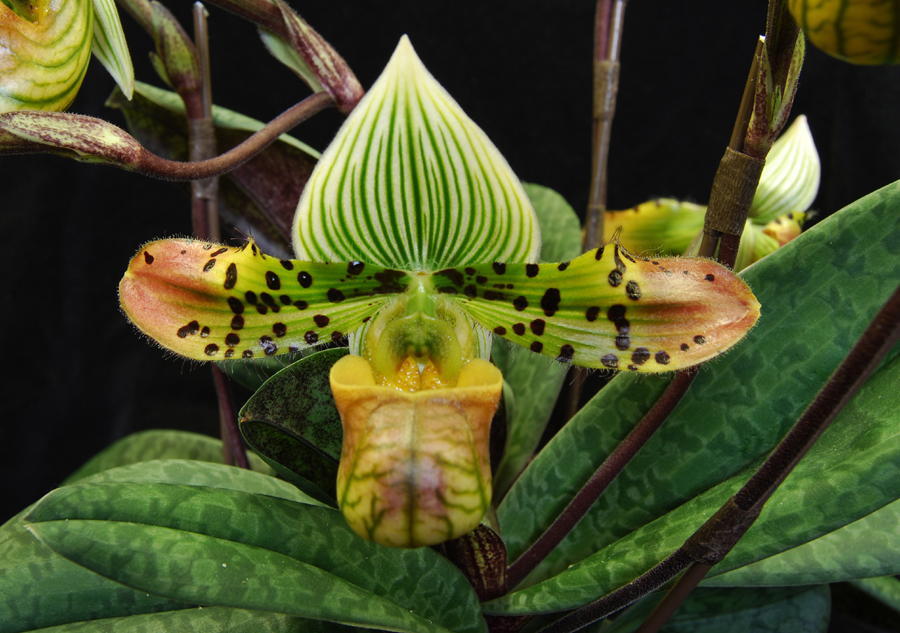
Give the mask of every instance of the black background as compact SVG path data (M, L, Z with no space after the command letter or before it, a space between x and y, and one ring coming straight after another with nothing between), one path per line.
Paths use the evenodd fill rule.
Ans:
M116 287L128 261L144 241L190 232L189 202L173 185L112 169L41 156L1 157L0 225L5 243L0 252L3 352L0 522L46 493L98 450L131 432L149 428L181 428L217 435L217 414L208 369L170 358L138 336L118 310ZM591 65L594 2L587 0L496 2L298 2L292 4L344 57L366 88L374 81L405 32L427 67L492 139L521 179L556 188L581 215L587 199L591 121ZM640 0L629 3L626 15L619 97L610 153L609 208L626 208L656 195L705 202L716 167L729 137L756 41L765 28L766 0L693 0L686 2ZM806 113L822 159L822 186L814 207L823 216L900 177L899 68L859 68L840 63L810 47L793 114ZM216 103L266 121L309 94L307 87L265 53L252 25L210 6L214 96ZM98 62L93 63L71 111L102 117L124 127L120 113L102 107L114 84ZM162 86L146 59L152 40L123 14L138 79ZM323 149L343 119L329 111L294 130L295 136ZM168 4L190 30L190 2Z

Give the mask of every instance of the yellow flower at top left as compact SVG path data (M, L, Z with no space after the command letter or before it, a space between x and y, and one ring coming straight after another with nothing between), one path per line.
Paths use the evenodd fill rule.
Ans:
M113 0L38 0L32 3L27 0L0 0L0 113L27 110L62 111L72 102L83 80L92 51L111 74L128 97L132 95L134 79L131 61Z

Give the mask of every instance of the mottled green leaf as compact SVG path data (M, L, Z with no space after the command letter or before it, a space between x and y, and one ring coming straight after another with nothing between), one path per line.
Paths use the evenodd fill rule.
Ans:
M163 459L180 459L222 463L222 444L221 440L198 434L181 431L160 429L135 433L119 440L93 457L64 481L63 485L67 485L102 471L139 462ZM272 474L271 469L259 458L253 454L249 456L253 470L266 474Z
M858 520L819 538L781 553L704 581L705 586L727 587L731 586L802 585L814 583L835 582L873 576L900 574L900 501L896 501Z
M702 589L695 590L661 629L663 633L799 633L823 633L828 629L831 607L830 591L826 584L812 587L765 589L718 590ZM609 628L604 629L604 633L633 633L661 599L663 594L659 593L647 597L620 615Z
M761 298L763 317L741 346L703 370L671 418L609 488L582 521L527 582L547 578L647 524L761 459L786 432L848 351L900 278L900 183L895 183L857 202L746 271L744 277ZM638 379L620 375L563 429L520 477L498 510L502 531L513 560L547 526L666 387L666 379ZM808 506L791 520L800 521L797 530L815 530L793 544L777 536L778 552L849 523L893 500L890 481L883 481L881 488L865 486L866 498L837 509L826 525L815 526L822 510L811 513ZM660 538L659 528L647 531L647 541L655 541L659 560L674 549L705 517L687 512L684 525ZM615 564L603 572L619 579L606 589L594 584L594 597L652 565L649 557L640 565ZM869 479L880 473L862 471L860 446L846 467L852 479ZM874 468L891 448L884 445L863 462ZM515 604L528 610L515 594L504 600L504 610ZM889 435L891 420L882 420L884 432ZM722 503L729 491L714 491ZM777 506L774 500L767 507L767 513ZM704 511L712 509L710 497Z
M426 631L438 633L446 630L422 619L395 605L319 569L271 551L180 530L110 521L89 521L67 520L30 524L29 529L56 552L102 575L141 590L211 606L231 606L399 631Z
M900 358L896 358L872 377L770 499L758 520L727 557L709 573L713 576L747 565L822 536L878 509L900 496L900 485L895 472L900 453L900 424L896 413L900 408ZM554 611L580 606L636 577L675 550L748 479L758 465L758 461L742 472L692 499L661 517L629 534L553 578L485 606L486 611L493 614L498 607L502 612ZM769 577L769 584L782 584L777 577Z
M495 338L492 351L492 360L500 369L512 389L516 405L509 426L505 452L494 478L494 499L500 499L527 463L535 451L552 412L568 368L561 364L551 362L543 357L510 344L502 339ZM565 199L555 191L537 184L523 183L526 192L533 205L542 233L540 262L556 262L569 261L581 252L581 229L577 216Z
M514 174L496 148L422 65L405 35L385 70L345 122L314 171L300 201L294 221L294 249L298 259L313 261L360 261L409 270L431 270L477 262L536 262L540 246L540 235L529 200Z
M849 584L896 611L900 612L900 579L893 576L884 576L882 577L851 580Z
M337 511L264 494L217 488L150 482L150 475L140 484L90 480L52 492L30 512L31 529L68 557L118 581L158 595L177 596L194 603L256 609L403 630L444 630L479 632L484 626L474 593L454 566L431 549L401 550L380 547L356 537ZM421 617L437 624L427 627ZM379 616L365 616L370 608Z
M92 52L111 75L127 98L132 99L134 87L134 72L130 55L114 0L93 0L94 17L93 30Z
M186 608L185 604L134 590L100 576L60 556L34 538L26 529L21 519L27 510L0 527L0 633L17 633L74 622Z
M220 607L200 607L160 613L108 618L87 622L81 622L42 629L38 633L349 633L363 630L333 623L272 613Z

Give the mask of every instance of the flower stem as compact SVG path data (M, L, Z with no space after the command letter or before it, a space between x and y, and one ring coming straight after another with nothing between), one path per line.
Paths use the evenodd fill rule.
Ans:
M265 127L234 148L214 158L197 162L181 162L164 159L143 148L137 157L133 169L146 175L162 179L184 181L208 178L232 170L251 159L273 142L282 134L319 112L334 105L334 99L326 93L316 93L290 108L274 119Z

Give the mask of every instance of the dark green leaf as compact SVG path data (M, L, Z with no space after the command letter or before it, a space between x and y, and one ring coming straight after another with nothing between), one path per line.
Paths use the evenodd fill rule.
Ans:
M831 607L830 592L827 584L812 587L727 590L696 589L678 609L661 631L665 633L719 633L725 631L729 633L824 633L828 627ZM605 629L605 633L633 633L662 598L662 593L649 596L624 612L611 626Z
M329 373L332 366L349 352L346 348L334 348L315 353L296 362L269 379L241 410L241 431L249 445L261 455L302 478L295 481L303 487L303 480L308 480L329 498L334 499L338 464L342 448L342 425L330 388ZM314 490L309 493L321 498Z
M102 471L134 463L162 459L184 459L218 463L222 463L222 445L221 440L198 434L172 430L149 430L130 435L114 443L96 455L66 479L63 485L67 485ZM264 474L272 474L271 470L260 458L251 454L249 458L253 469Z
M66 623L92 620L96 618L123 616L184 608L188 605L131 589L97 575L57 554L34 538L26 529L21 519L27 510L0 527L0 633L18 633Z
M591 565L590 589L561 577L554 582L568 583L565 597L546 586L551 603L581 605L632 578L675 549L736 487L747 472L715 489L716 484L757 463L785 433L845 355L900 278L900 182L860 200L744 272L764 308L759 324L739 347L701 372L688 395L665 425L632 462L531 580L545 578L597 551L596 564L626 550L632 560L655 548L656 554L631 567L616 555L616 566ZM514 558L547 525L664 389L666 380L622 376L617 377L554 439L517 482L498 511L504 538ZM768 522L764 516L744 541L753 542L755 532L766 537L765 557L830 532L900 497L895 477L882 477L896 444L890 441L897 416L866 420L877 426L853 430L852 412L847 411L829 432L848 457L846 462L817 450L818 457L810 455L783 488L799 480L805 464L808 472L826 467L828 458L836 470L832 476L808 475L808 486L816 485L816 493L797 487L787 502L785 518ZM519 593L495 602L491 610L529 612L543 609ZM879 438L878 446L863 438L857 446L841 446L838 437L847 430ZM765 508L775 518L779 504L774 497ZM709 492L676 511L669 512L704 491ZM737 560L743 541L724 565ZM853 488L865 480L864 495ZM652 525L647 524L668 512L668 516Z
M501 499L535 451L551 414L567 371L567 367L513 345L499 338L495 338L492 351L492 360L500 369L513 391L516 407L510 426L504 457L494 478L494 494L497 499ZM562 196L551 189L536 184L522 183L537 214L542 233L541 262L563 262L578 256L581 250L581 231L577 216Z
M41 531L50 523L61 526L52 538L66 540L64 522L83 524L78 541L88 548L82 552L73 544L66 555L104 575L113 574L117 581L160 595L178 595L195 603L267 610L308 617L332 617L292 611L286 606L299 578L271 577L272 604L264 601L257 585L244 603L237 585L219 585L222 562L233 572L232 560L215 553L229 551L240 560L254 560L256 578L277 573L280 559L288 561L293 574L303 575L306 566L332 578L328 583L343 583L370 596L374 603L389 602L452 631L480 632L484 626L474 592L451 563L431 549L405 550L385 548L360 539L349 528L338 511L286 499L279 488L274 495L262 489L248 492L239 490L224 467L200 463L180 463L152 462L116 470L129 471L134 483L115 482L116 469L81 483L54 491L33 509L28 518L34 530ZM170 562L163 542L168 542L175 541L191 542L198 562L193 587L182 587L185 581L176 562ZM227 470L244 474L240 482L248 489L255 480L260 487L275 481L296 498L303 496L290 485L272 478L232 468ZM130 552L127 545L115 546L111 542L132 527L138 552ZM149 574L142 578L142 568L123 564L121 573L108 561L128 558L135 565L152 565L158 575ZM97 537L89 525L119 525ZM177 484L189 476L193 485ZM207 590L213 593L203 596L191 592ZM200 563L211 555L214 563ZM185 566L192 556L185 554ZM336 608L337 600L326 608ZM265 552L261 559L254 552Z
M181 530L121 522L65 520L44 522L30 525L29 529L56 552L102 575L140 590L210 606L230 606L400 631L428 631L440 633L446 630L414 615L402 608L324 571L272 551Z
M110 618L96 621L76 623L41 629L39 633L347 633L364 630L332 623L272 613L220 607L183 609L169 612Z

